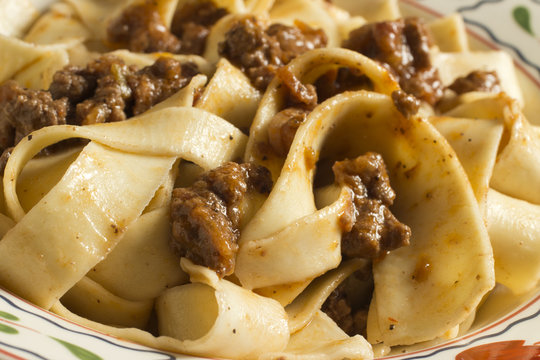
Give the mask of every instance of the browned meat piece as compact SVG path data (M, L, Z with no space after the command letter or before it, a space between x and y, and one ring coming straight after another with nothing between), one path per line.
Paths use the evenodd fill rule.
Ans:
M358 72L357 70L348 68L340 68L329 71L319 78L318 78L314 84L316 88L319 101L321 102L333 96L346 91L354 91L363 89L368 90L373 90L373 85L370 79L364 74Z
M236 252L238 247L237 243L238 233L232 222L227 216L227 208L222 200L215 194L210 191L194 191L188 188L178 188L173 191L171 207L172 235L172 248L181 255L188 258L197 264L211 268L221 275L227 275L233 272Z
M377 258L389 251L408 245L411 232L409 227L399 222L391 212L389 208L393 203L395 193L391 187L382 156L375 153L368 153L353 160L346 160L335 163L333 167L336 182L343 186L348 186L354 192L353 207L352 212L341 218L344 229L341 247L342 255L346 258Z
M354 323L352 313L351 306L348 302L343 292L341 292L339 287L335 290L334 290L326 300L321 309L324 312L345 332L349 334L353 331Z
M192 63L181 63L171 58L161 57L152 65L144 68L133 75L127 76L127 82L133 94L133 115L137 115L143 112L177 92L181 88L185 87L198 72L197 66Z
M187 54L197 54L202 55L204 51L206 43L206 39L210 31L211 26L228 13L226 9L217 7L212 1L192 1L187 3L175 13L171 27L171 32L177 36L181 42L181 52Z
M429 56L429 49L431 41L428 31L424 24L417 17L404 19L367 24L351 32L348 39L344 41L343 47L357 51L379 62L389 69L397 78L403 90L428 103L434 105L443 96L443 87L436 69L432 66Z
M39 91L24 89L11 80L0 87L0 151L17 144L21 139L33 131L49 125L66 124L85 125L97 123L119 121L141 113L170 96L188 84L192 77L198 73L196 65L191 63L182 63L171 58L161 57L154 64L137 71L135 66L128 66L120 59L113 56L104 56L88 64L86 68L69 66L54 74L49 91Z
M1 127L0 140L1 152L7 148L13 146L33 131L49 125L65 124L65 119L67 114L68 104L67 99L54 100L49 92L45 91L28 90L21 87L14 81L8 81L0 87L0 123Z
M392 99L398 111L406 117L408 117L417 113L420 106L420 102L413 96L408 94L401 90L397 90L391 93Z
M123 84L117 81L113 75L108 75L97 80L97 87L93 96L76 105L76 118L75 123L82 125L87 125L99 123L122 121L127 118L125 112L126 102L131 96L131 89Z
M187 3L175 14L170 30L165 26L154 1L145 1L147 2L132 5L125 9L123 13L109 25L107 32L109 41L114 45L127 48L135 52L164 52L190 54L197 54L201 55L204 51L206 40L211 26L227 13L226 9L217 7L212 1L192 1Z
M369 306L354 310L352 308L353 304L351 304L345 294L337 289L327 298L321 309L325 313L346 333L350 336L353 336L358 334L366 336L367 324L367 317Z
M96 123L120 121L132 116L137 115L147 110L154 105L170 96L188 84L192 77L198 73L196 65L189 63L183 64L176 60L168 57L161 57L152 65L138 70L133 66L128 66L119 58L112 56L104 56L86 65L84 69L71 66L55 74L50 90L54 98L67 98L71 106L68 116L68 123L80 125L86 125Z
M279 55L282 62L286 64L299 55L309 50L325 47L328 40L326 35L322 29L314 29L300 21L296 21L293 27L281 24L273 24L265 31L267 35L274 39L279 43L279 47L281 51Z
M293 27L279 24L275 24L266 29L260 21L253 17L248 17L236 22L226 34L224 42L219 44L219 53L241 69L250 78L253 85L259 89L264 90L272 79L278 68L286 64L295 57L309 50L326 46L327 38L322 29L315 30L300 22Z
M235 258L239 233L239 226L242 215L242 202L249 191L256 191L260 193L269 193L272 185L270 172L266 168L250 163L241 164L230 162L206 173L189 188L176 188L173 192L171 206L171 247L181 256L185 256L197 264L202 265L214 270L221 276L230 275L234 270Z
M276 74L286 88L288 93L287 96L287 106L298 106L307 110L313 110L318 102L317 93L314 85L310 84L304 84L286 67L277 68Z
M497 93L502 91L497 73L494 71L486 71L476 70L463 77L457 78L448 88L452 90L458 94L462 94L468 92L476 91L487 92L493 92Z
M188 84L192 77L198 73L197 65L190 63L181 63L173 58L165 57L159 58L153 65L145 67L137 71L136 67L126 65L122 59L107 54L91 62L84 68L69 66L58 72L54 75L49 92L41 92L43 97L52 97L55 102L68 104L69 111L64 111L63 116L69 124L83 125L106 122L121 121L131 116L140 114L159 102L167 98ZM28 92L28 97L39 93L20 89L20 93ZM4 112L13 110L6 108Z
M146 1L146 2L132 5L125 9L123 13L109 25L107 29L108 39L111 43L124 47L134 52L165 52L178 53L181 47L181 43L177 37L170 33L163 22L156 5L155 1Z
M75 66L68 66L63 69L56 72L53 77L53 80L49 88L51 95L55 99L67 98L70 103L78 103L92 96L97 86L97 75L91 72L86 69L82 69Z
M285 101L285 109L278 112L274 116L270 122L268 130L268 146L259 149L269 151L279 156L286 156L292 143L298 127L304 122L308 114L314 109L317 104L317 93L314 85L310 84L305 85L292 73L285 67L281 67L276 71L276 75L280 78L286 90ZM264 151L263 153L269 154Z
M269 142L274 152L280 156L286 156L292 143L298 127L304 122L309 111L299 108L288 108L277 113L272 119L269 126L268 133Z
M255 18L245 18L235 23L232 27L226 34L225 41L219 44L219 53L241 69L251 80L254 85L260 89L265 89L275 74L275 72L279 66L283 65L279 56L280 50L278 41L273 41L264 31L264 25Z
M351 336L358 334L366 336L367 315L373 291L373 275L371 271L371 263L367 263L364 268L356 272L343 281L330 295L326 300L321 309L331 318L335 321L338 326L346 333Z

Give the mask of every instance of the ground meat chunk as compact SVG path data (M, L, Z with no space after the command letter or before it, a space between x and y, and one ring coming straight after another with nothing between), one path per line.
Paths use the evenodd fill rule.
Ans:
M345 332L351 337L358 334L366 336L367 320L367 316L372 295L373 289L373 275L369 270L371 267L371 263L362 270L351 275L334 290L326 300L321 309L324 312Z
M0 151L13 146L33 131L46 126L63 124L86 125L97 123L120 121L141 113L170 96L188 84L192 77L198 73L197 65L190 63L183 63L168 57L159 58L153 65L145 67L139 70L135 67L126 65L122 60L114 56L106 55L91 62L84 68L69 66L56 73L48 91L39 91L24 89L11 80L0 86Z
M83 69L73 66L68 66L63 69L56 72L53 77L53 80L49 88L51 95L55 99L67 98L70 103L78 103L92 96L97 85L98 74L94 74L91 70Z
M268 132L268 137L269 145L268 149L279 156L286 156L292 143L297 130L304 121L309 113L314 109L318 102L316 88L311 84L304 84L286 67L281 67L276 72L276 76L278 76L282 82L286 91L285 98L285 108L274 115L269 125Z
M159 57L154 64L138 70L133 66L128 66L119 58L109 55L100 58L88 64L86 68L68 67L54 75L50 90L54 98L66 97L69 101L71 110L68 117L68 123L80 125L86 125L96 123L120 121L143 112L170 96L188 84L192 77L198 73L196 65L189 63L182 63L170 57Z
M401 90L397 90L392 92L391 96L395 106L398 110L402 114L406 117L408 117L417 113L420 106L420 102L413 96L408 94Z
M205 49L206 39L210 32L210 27L229 12L226 9L218 7L211 1L192 1L187 3L180 9L176 12L171 25L171 32L177 36L181 42L181 52L187 54L197 54L202 55Z
M278 68L288 63L295 57L309 50L326 46L327 38L323 30L311 28L307 25L297 21L294 27L280 24L275 24L266 29L263 23L254 17L247 17L236 22L226 34L223 42L219 44L219 53L241 69L248 76L255 87L264 90L273 78Z
M466 76L457 78L448 88L452 90L458 94L462 94L468 92L478 91L485 92L498 92L502 91L497 73L494 71L485 71L477 70L471 72Z
M113 75L108 75L97 80L98 85L92 97L76 105L76 118L75 123L82 125L89 125L98 123L124 121L127 117L125 112L126 102L131 96L131 90L127 88L117 81Z
M181 48L181 41L167 29L158 11L156 2L152 1L145 2L132 5L126 8L122 14L111 22L107 29L108 40L112 43L128 49L134 52L165 52L178 53Z
M198 73L197 67L192 63L181 63L171 58L161 57L152 65L144 68L133 75L127 76L127 82L133 93L133 115L137 115L147 110L156 104L171 96L190 82L192 77Z
M170 30L166 28L155 1L145 1L147 2L134 4L126 8L122 14L111 22L107 30L108 40L114 45L125 48L135 52L164 52L202 55L204 51L207 37L213 24L228 13L225 8L219 8L211 1L189 1L175 13Z
M319 103L333 96L346 91L354 91L363 89L368 90L373 90L373 84L369 78L364 74L355 69L349 68L340 68L331 70L319 77L314 84L316 88L319 101Z
M250 163L241 164L230 162L206 173L189 188L176 188L173 192L171 206L171 248L180 255L188 258L197 264L202 265L214 270L221 276L229 275L234 271L235 257L238 246L239 226L242 215L242 202L248 192L255 191L265 194L270 192L272 184L270 172L266 168Z
M342 238L341 250L344 258L377 258L389 251L403 246L408 245L411 232L409 227L399 222L391 212L389 208L393 203L395 193L391 187L382 156L375 153L369 153L352 160L346 160L334 163L333 170L336 182L342 186L347 186L354 192L353 205L353 210L341 218L344 231Z
M309 112L304 109L292 107L293 108L287 108L277 113L270 122L268 132L269 143L275 153L280 156L286 156L294 139L294 137L298 128L305 120Z
M300 107L309 111L314 109L318 102L317 92L315 86L311 84L304 84L286 67L281 67L275 72L287 90L286 101L287 106L291 107L294 106Z
M432 66L429 55L429 49L431 42L427 27L418 18L408 18L392 21L387 21L368 24L352 31L344 42L343 47L357 51L373 59L378 61L395 75L404 91L432 105L442 98L443 92L443 87L436 69Z
M28 90L21 87L14 81L8 81L0 87L0 150L3 151L7 148L13 146L33 131L46 126L64 124L68 109L68 103L66 98L54 100L49 92L45 91Z
M282 62L286 64L299 55L309 50L325 47L328 41L326 35L322 29L314 29L300 21L296 21L293 27L281 24L273 24L266 29L266 34L278 42L281 52L279 55Z
M338 326L350 336L353 336L358 334L366 336L367 319L367 315L373 292L373 274L371 270L371 264L369 261L365 267L351 275L340 284L328 297L321 308Z

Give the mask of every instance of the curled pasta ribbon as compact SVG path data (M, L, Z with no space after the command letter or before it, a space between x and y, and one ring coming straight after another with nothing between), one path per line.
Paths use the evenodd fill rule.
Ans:
M522 113L516 101L503 94L473 99L458 106L447 113L448 117L435 119L434 122L451 143L464 167L471 182L476 189L477 199L484 212L494 253L496 280L518 294L526 293L536 286L540 278L539 256L537 250L540 245L537 221L540 198L538 187L530 185L540 183L540 134L527 120ZM468 124L468 129L477 129L473 131L467 130L458 132L456 127L464 123Z
M342 68L349 68L360 74L364 74L372 83L374 92L390 95L393 91L398 90L399 86L390 74L384 68L368 58L354 51L338 48L324 48L311 51L300 56L287 65L287 69L303 84L312 84L321 76L331 70ZM269 169L276 180L284 164L284 158L265 153L268 159L262 160L257 148L262 143L266 142L269 125L274 115L281 110L285 102L285 91L279 78L275 78L268 86L252 124L245 157L245 161L257 161Z
M57 185L27 213L14 212L17 223L2 239L0 246L2 285L42 307L48 309L95 265L109 253L120 240L127 228L140 214L150 200L174 162L173 157L156 157L118 152L92 141L81 153ZM109 183L112 178L115 183Z
M91 31L91 38L98 40L104 41L108 38L106 32L110 21L118 16L129 6L135 2L127 0L113 1L74 0L66 0L74 8L77 15L82 21L86 28ZM170 27L179 0L157 0L152 2L156 8L164 24L168 27Z
M502 137L504 127L501 123L487 119L478 119L444 116L430 119L440 133L444 136L455 151L467 175L482 213L485 217L486 205L486 201L492 175L496 160L498 147Z
M244 73L229 62L229 61L222 57L217 64L216 70L202 94L196 102L195 107L208 111L225 119L240 129L249 129L256 112L262 96L261 92L251 85L250 81Z
M112 293L107 290L99 284L87 277L84 277L71 288L67 293L63 295L61 300L63 304L80 315L102 323L116 326L144 328L148 322L153 306L153 299L134 301L127 300Z
M17 223L0 241L1 281L7 288L48 309L92 268L112 251L128 228L141 214L165 180L177 158L187 159L206 169L215 167L225 161L240 157L246 141L245 135L224 120L201 110L190 108L168 108L139 116L128 121L82 127L72 126L54 126L41 129L26 137L16 146L5 169L4 186L7 209ZM92 140L69 167L60 181L26 214L17 197L16 186L18 176L27 162L43 148L58 141L79 136Z
M158 317L160 321L160 333L181 340L190 353L203 355L208 354L232 359L255 358L261 354L284 349L289 339L287 316L283 308L277 301L257 295L248 290L223 279L219 280L215 272L203 267L193 265L190 261L184 258L181 262L183 269L190 274L191 283L165 291L156 302Z
M25 215L17 199L16 186L17 178L25 164L45 147L70 138L85 138L127 153L147 154L151 156L168 156L179 157L196 163L205 169L211 169L222 163L226 159L233 159L241 156L246 140L246 136L233 126L216 116L201 110L190 108L175 107L147 113L123 122L107 123L85 126L77 126L67 125L46 127L38 130L22 140L15 148L6 166L4 180L4 189L8 212L15 220L19 220Z
M283 106L285 94L279 79L274 79L260 103L258 111L251 127L246 151L245 160L258 162L270 169L273 177L276 181L273 191L253 221L244 229L239 244L255 238L250 232L255 231L258 237L267 236L302 217L313 213L315 209L311 183L314 168L306 165L307 156L313 155L311 160L316 161L318 157L318 150L332 123L338 120L332 117L333 113L331 108L336 103L329 100L315 109L308 117L304 125L299 130L286 159L268 154L267 159L261 159L257 148L260 143L266 142L269 124L273 117ZM374 90L388 95L399 88L397 84L385 69L362 55L345 49L318 49L309 52L292 61L288 66L288 70L304 84L312 83L318 78L330 70L342 67L349 67L367 76L373 84ZM293 189L296 195L294 198L286 196L285 188ZM276 214L271 221L263 221L266 212ZM281 211L274 211L278 205Z
M12 78L25 87L36 89L40 89L47 88L55 72L61 69L69 63L68 49L81 42L77 40L71 40L64 43L60 43L47 45L35 45L16 38L0 35L0 63L3 64L0 70L0 83ZM12 61L15 53L16 61Z
M144 301L156 298L164 290L187 282L188 278L178 265L179 258L170 249L169 244L170 230L168 208L162 207L142 214L128 230L122 240L108 256L94 267L86 276L95 281L111 292L123 298L135 301Z
M375 296L371 304L368 322L368 340L373 343L382 342L387 345L414 343L441 336L464 321L494 284L492 251L482 217L471 186L455 153L438 131L424 119L418 117L407 119L394 107L390 96L364 91L340 94L328 100L329 106L325 107L324 119L333 119L332 131L326 134L326 141L321 151L328 158L354 157L369 151L379 152L384 158L392 185L397 195L392 211L400 221L408 224L412 229L411 245L394 251L374 264ZM292 149L297 145L308 127L308 121L298 131ZM399 300L411 297L422 299L414 304L404 303ZM282 207L274 207L275 214L290 206L281 198ZM447 297L450 301L442 303L436 299ZM287 164L279 177L287 173ZM318 122L322 129L325 120ZM310 116L318 113L316 108ZM279 186L279 178L275 188Z
M273 359L281 357L293 359L321 359L338 360L346 358L355 359L373 359L373 348L361 335L349 336L331 319L319 309L333 290L355 271L369 265L368 261L355 259L343 263L337 268L316 279L290 304L286 308L291 336L286 348L282 353L276 353L264 354L260 359Z
M268 353L279 353L285 350L290 338L286 311L277 301L258 295L227 280L218 278L214 271L195 265L183 257L181 264L184 271L190 275L191 283L166 290L156 301L157 314L159 319L161 336L155 337L145 331L133 328L118 328L91 321L69 312L59 301L51 308L56 313L102 332L134 341L152 347L180 353L209 357L220 357L232 359L257 359Z

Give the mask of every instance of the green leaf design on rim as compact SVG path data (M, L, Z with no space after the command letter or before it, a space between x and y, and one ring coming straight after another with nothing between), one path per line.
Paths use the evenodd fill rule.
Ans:
M6 333L9 334L18 334L19 332L18 330L12 327L5 325L1 323L0 324L0 332Z
M90 351L78 346L68 342L61 340L57 338L51 337L51 338L59 343L65 347L75 356L79 359L84 360L103 360L103 359L94 353Z
M518 6L513 9L513 10L512 14L514 19L522 29L523 29L527 32L532 35L534 35L531 25L531 16L528 8L524 6Z
M0 311L0 317L9 320L14 321L18 321L19 319L18 317L9 313L2 311Z

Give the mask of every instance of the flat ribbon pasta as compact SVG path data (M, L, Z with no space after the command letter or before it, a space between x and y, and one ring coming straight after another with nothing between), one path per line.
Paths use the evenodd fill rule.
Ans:
M49 84L55 71L59 70L68 63L67 49L76 44L72 42L64 44L44 45L36 45L17 39L0 35L0 63L3 64L0 68L0 84L11 78L19 76L23 81L36 75L38 80L34 79L31 83L22 84L27 86L42 88L41 84ZM31 73L33 76L24 75L24 72Z
M68 125L43 128L34 132L31 136L23 138L12 154L5 170L4 183L4 188L8 211L13 218L18 220L24 216L24 212L21 208L15 190L17 178L25 164L42 149L59 141L74 137L81 137L97 141L107 146L127 152L138 152L158 156L178 156L196 163L206 169L214 168L220 164L226 159L238 158L243 151L246 140L246 136L226 121L216 116L201 110L190 108L175 107L147 113L123 122L105 123L80 127Z
M48 309L89 270L107 254L118 242L128 226L138 217L151 198L174 161L171 157L158 158L151 156L122 153L93 142L87 146L68 170L60 182L5 235L0 243L0 281L7 288L44 308Z
M27 42L37 44L51 44L64 42L71 39L76 39L82 42L91 36L90 30L77 18L74 8L67 3L54 3L48 11L44 14L35 22L27 33L23 39Z
M486 210L486 221L494 253L496 281L510 288L515 294L522 294L533 289L537 285L539 276L537 268L539 243L535 220L538 215L538 187L530 185L540 183L539 171L540 139L538 132L527 122L516 103L505 95L485 97L460 105L446 114L470 117L468 121L476 127L488 126L476 136L467 136L468 141L460 145L456 142L452 143L465 167L473 185L476 183L474 171L483 168L491 171L484 171L482 182L483 203ZM476 167L467 166L471 158L470 151L474 152L473 161L479 160L482 154L496 160L482 163L478 163ZM488 127L496 127L505 128L502 136L492 137ZM446 117L446 122L467 121Z
M433 64L438 70L443 85L448 86L458 77L465 76L474 70L496 71L497 75L500 80L502 90L517 101L521 105L523 105L523 98L511 57L507 53L500 51L477 51L473 52L451 52L445 53L441 52L435 53L432 57Z
M446 117L432 117L430 120L446 139L455 151L468 177L479 205L483 214L485 213L487 195L496 159L497 152L503 131L503 125L498 122L487 119L473 119Z
M350 337L342 330L323 311L317 311L312 317L309 324L301 330L291 335L290 340L286 348L283 352L266 354L259 358L262 360L278 359L282 358L290 360L314 360L373 359L373 351L371 346L362 336L358 335Z
M249 129L256 112L262 96L261 92L251 85L250 80L237 68L224 58L221 58L217 64L217 68L210 81L197 101L196 107L210 112L227 120L237 127L243 129Z
M393 210L396 217L411 227L412 232L411 245L393 251L374 265L375 297L372 301L370 312L374 314L368 321L368 338L372 343L383 342L388 345L413 343L440 336L463 321L477 305L482 297L494 284L492 252L480 212L467 178L453 151L443 138L431 125L421 118L406 119L396 110L389 96L368 92L361 91L338 95L330 99L325 118L331 118L335 124L320 154L353 157L368 151L376 151L382 155L389 170L391 183L397 195ZM432 266L426 274L418 274L421 266ZM403 302L399 299L415 297L415 303ZM300 139L301 127L295 140Z
M177 157L188 159L206 168L211 168L242 153L246 138L241 132L225 121L204 111L190 108L168 108L125 121L83 127L69 126L54 126L41 129L22 140L14 150L5 169L4 186L7 210L18 223L0 242L1 270L1 280L6 287L47 309L61 296L112 250L128 227L140 215L164 180ZM95 140L87 145L57 185L26 214L20 205L16 191L17 178L27 161L44 147L70 137L84 137ZM25 263L24 271L19 271L19 265ZM22 279L35 279L34 283ZM39 229L36 223L43 224Z
M339 218L350 207L352 196L349 189L344 188L339 199L329 206L297 220L271 236L258 238L241 244L236 260L236 267L235 274L245 288L251 289L298 282L308 280L338 266L341 260L341 237L342 231ZM264 221L272 221L265 217ZM259 221L260 217L253 221Z
M314 213L316 210L311 183L314 169L305 162L308 160L317 161L319 148L334 119L329 112L334 103L329 101L319 106L309 115L304 125L298 131L285 163L281 157L269 155L263 160L257 149L260 144L266 142L269 124L272 118L280 109L285 100L280 80L274 79L264 95L252 125L246 151L245 160L259 162L271 171L273 178L277 179L274 187L268 198L252 220L243 230L239 241L240 249L237 264L237 272L247 275L239 277L246 281L251 270L242 269L245 260L243 246L253 240L268 237L303 217ZM399 88L385 69L358 53L342 49L318 49L300 56L288 65L288 70L303 83L311 83L327 71L340 67L349 67L367 76L372 82L375 90L387 94ZM286 279L274 279L274 284L265 283L266 286L298 281L298 277ZM326 271L336 266L335 262L329 261L326 266ZM320 275L319 271L312 271L313 276ZM294 192L294 197L288 196ZM252 282L250 286L257 286ZM275 263L273 267L280 266ZM333 252L338 252L337 247ZM323 122L329 123L323 126Z
M59 301L52 307L53 311L62 316L99 331L162 350L207 357L225 357L233 359L256 359L266 353L276 353L284 350L289 340L289 333L286 313L282 306L274 300L257 295L224 279L219 280L214 272L203 267L194 265L187 259L182 259L181 264L184 270L190 274L192 283L168 290L157 301L158 314L163 311L164 335L156 337L145 331L133 328L118 328L91 321L70 312ZM175 335L176 339L167 335Z
M3 35L13 37L20 37L31 24L40 14L30 0L4 0L0 5L0 34Z
M487 203L487 226L494 252L495 262L495 272L497 281L511 289L516 294L523 294L534 289L538 284L540 277L540 205L532 204L500 193L492 189L488 192Z
M494 97L485 97L469 103L463 104L448 112L446 116L477 118L497 120L504 124L505 129L490 182L490 186L496 190L511 196L540 205L540 186L530 186L530 184L540 184L540 135L524 116L517 102L503 93Z
M399 86L390 74L384 68L368 58L354 51L338 48L329 49L323 48L310 51L300 56L287 65L287 70L291 73L303 84L311 84L328 71L341 68L350 68L353 72L365 75L372 83L373 91L389 95L394 91L399 89ZM282 82L276 77L269 85L264 95L250 130L250 135L247 146L245 160L258 162L270 169L273 179L277 178L283 166L283 158L266 154L267 159L263 161L257 148L267 141L268 128L273 117L284 106L285 96Z
M108 256L90 271L87 276L97 282L110 291L126 299L133 300L145 300L154 299L164 290L187 282L187 276L178 265L179 257L173 253L169 247L169 216L167 208L163 207L141 215L137 220L127 231L123 239Z
M181 340L190 353L217 356L234 359L251 359L263 354L284 349L289 339L289 332L286 313L283 308L277 301L257 295L248 290L223 279L219 280L215 272L200 266L195 266L188 260L184 258L181 263L184 270L190 274L192 283L165 291L157 301L157 312L160 323L160 333Z
M93 281L89 277L84 277L72 287L61 298L62 304L66 305L71 310L84 317L109 325L127 327L137 327L142 328L146 326L150 317L153 306L153 299L141 301L130 301L120 297L108 291L99 284Z

